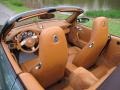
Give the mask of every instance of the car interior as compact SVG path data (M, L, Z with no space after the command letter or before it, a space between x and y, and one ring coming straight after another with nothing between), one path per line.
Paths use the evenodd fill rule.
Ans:
M120 37L114 36L109 33L108 20L106 17L99 17L95 18L92 24L92 27L88 27L82 23L78 17L83 13L83 10L78 8L61 8L57 10L53 9L49 9L47 12L43 9L41 13L38 13L22 17L18 21L13 24L13 28L4 34L5 36L1 41L4 49L16 73L19 77L26 88L30 90L95 90L100 87L103 82L110 76L120 63ZM61 18L61 14L65 15Z

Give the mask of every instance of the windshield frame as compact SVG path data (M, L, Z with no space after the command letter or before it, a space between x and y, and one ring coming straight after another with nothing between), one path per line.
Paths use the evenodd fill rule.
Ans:
M44 13L50 13L58 11L63 12L73 12L73 14L68 18L65 20L69 23L72 23L77 17L78 16L82 13L85 12L81 9L79 8L81 7L67 6L61 6L59 7L51 7L47 8L37 9L25 12L14 16L7 20L7 21L4 26L3 26L1 31L0 34L0 39L4 39L7 34L8 33L9 33L14 26L15 24L15 22L20 22L18 21L22 20L36 16L40 15Z

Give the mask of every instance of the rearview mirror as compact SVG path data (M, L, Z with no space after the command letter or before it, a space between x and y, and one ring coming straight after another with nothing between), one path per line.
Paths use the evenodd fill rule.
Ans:
M44 14L37 17L40 19L50 19L55 17L55 15L53 14L48 13L50 14Z
M81 23L85 23L89 21L89 18L79 18L78 17L77 22Z

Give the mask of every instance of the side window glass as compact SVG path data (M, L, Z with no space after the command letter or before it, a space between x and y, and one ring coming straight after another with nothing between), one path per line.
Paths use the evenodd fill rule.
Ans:
M14 84L15 84L16 79L16 75L9 61L8 60L8 59L4 51L3 50L3 49L0 44L0 88L2 88L2 90L11 90L12 89ZM18 90L20 89L15 89Z
M12 89L13 90L24 90L24 89L19 80L17 79Z
M3 78L3 73L2 73L1 64L0 64L0 90L9 90L8 87L6 87L4 78ZM1 62L0 62L1 63Z

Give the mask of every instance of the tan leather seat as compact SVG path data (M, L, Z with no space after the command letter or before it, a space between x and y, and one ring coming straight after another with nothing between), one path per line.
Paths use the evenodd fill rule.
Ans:
M67 62L68 54L67 43L64 32L60 27L49 27L51 28L44 29L41 33L39 39L39 58L26 62L22 65L25 69L26 70L31 72L44 88L45 88L51 85L52 84L53 84L59 80L64 76L65 67ZM41 63L42 65L40 69L32 68L33 67L37 65L38 64Z
M75 64L77 66L82 66L86 68L88 68L95 63L98 56L101 52L105 46L108 40L108 22L106 18L104 17L99 17L95 19L93 23L93 31L92 31L90 40L88 44L79 52L78 53L74 59L73 64Z
M70 78L69 82L70 80L70 83L71 87L75 90L84 90L88 88L92 85L96 83L98 80L93 74L84 68L82 67L80 67L76 69L71 73L69 80Z

